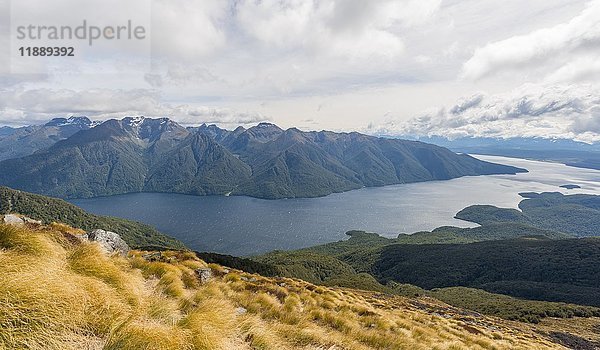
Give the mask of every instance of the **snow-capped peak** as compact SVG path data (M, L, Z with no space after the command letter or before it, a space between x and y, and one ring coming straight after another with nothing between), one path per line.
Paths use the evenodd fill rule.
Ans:
M274 127L278 128L275 124L266 122L262 122L257 125L258 128L269 128Z
M128 125L133 128L138 127L145 121L145 117L141 116L138 116L134 117L130 117L124 118L124 122Z
M73 116L67 118L53 118L50 122L46 123L46 126L53 126L57 127L74 126L72 125L78 126L93 127L99 124L101 122L93 122L88 118L84 116L77 117Z

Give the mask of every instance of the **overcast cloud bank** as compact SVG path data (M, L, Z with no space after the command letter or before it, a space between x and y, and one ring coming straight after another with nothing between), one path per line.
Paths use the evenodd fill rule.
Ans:
M600 90L591 85L562 85L544 86L528 84L508 93L489 95L479 93L459 100L453 105L430 110L417 117L405 122L388 121L380 125L371 125L367 132L388 135L440 136L452 139L463 137L494 137L501 138L524 137L565 138L588 142L600 142Z

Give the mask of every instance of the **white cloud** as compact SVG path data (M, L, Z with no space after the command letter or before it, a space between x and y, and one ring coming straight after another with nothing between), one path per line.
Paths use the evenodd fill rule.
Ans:
M434 0L168 0L103 1L99 6L73 6L73 0L13 0L21 6L27 6L22 18L28 21L77 24L84 18L99 24L121 23L129 18L148 27L153 46L151 58L144 46L134 51L126 41L115 47L107 43L97 47L102 54L82 55L66 60L32 60L50 63L45 75L0 75L0 89L12 89L11 105L0 107L0 122L25 124L44 119L51 114L79 113L120 117L125 114L170 115L193 122L198 119L240 121L264 118L254 110L275 118L275 122L287 127L304 125L311 118L311 128L325 128L349 131L371 122L378 126L390 114L404 121L430 106L449 105L460 96L470 96L473 91L485 91L484 102L504 91L509 91L525 83L564 84L599 81L597 32L595 9L599 0L586 6L586 0L473 0L448 1ZM493 50L494 44L526 36L525 46L534 43L532 50L508 50L505 58ZM480 80L457 79L469 58L473 65L472 71L486 72ZM556 37L546 40L533 36L542 29ZM592 128L593 122L581 117L581 128ZM466 99L455 108L467 108L474 100ZM47 90L36 104L33 96ZM540 118L535 127L550 125Z
M477 94L459 100L455 105L431 110L417 117L405 122L391 120L379 126L372 126L370 132L375 133L394 135L444 136L448 138L471 137L496 137L500 138L525 137L564 138L575 139L587 142L600 142L600 90L589 84L571 85L556 85L548 86L527 84L508 93L491 95Z
M225 29L221 27L221 23L228 14L229 5L227 1L217 0L204 0L200 2L192 0L152 0L152 53L155 59L165 59L188 62L216 54L227 45L227 41Z
M271 48L302 51L317 56L339 56L352 59L380 57L392 59L403 53L404 45L396 27L412 26L428 20L439 8L441 0L395 0L373 1L351 0L342 1L338 0L293 0L289 1L269 0L260 1L246 0L235 4L237 26L248 36Z
M229 128L234 128L240 125L254 124L260 122L271 121L271 119L257 112L242 112L229 108L225 108L201 106L180 105L172 108L172 115L176 116L173 119L184 125L197 125L201 123L214 124Z
M406 53L405 34L416 26L428 24L439 12L441 0L389 0L373 1L351 0L214 0L189 5L188 0L156 0L153 10L153 63L151 71L140 73L146 85L164 91L166 96L190 95L197 96L208 95L234 99L256 98L267 99L293 95L329 94L357 88L367 79L371 85L379 80L405 80L403 61L413 60Z
M571 71L572 60L586 54L592 54L596 61L600 58L597 52L600 47L600 1L596 0L590 3L580 14L568 21L557 25L533 31L529 33L490 43L482 47L476 49L472 57L464 64L462 75L469 79L478 79L504 71L527 70L537 73L548 74L563 66L563 70ZM554 78L563 78L567 75L563 74Z
M160 96L158 92L153 90L120 90L98 89L80 91L68 90L34 89L36 90L0 90L0 124L16 126L39 124L57 116L84 115L96 120L103 120L111 118L121 118L128 115L142 115L150 117L167 117L186 125L194 125L206 122L219 124L225 126L234 126L270 120L271 119L256 112L239 111L228 108L183 104L175 105L160 102Z
M161 87L165 85L181 85L203 83L223 82L223 79L217 76L207 68L205 66L192 64L188 65L184 65L175 62L169 65L169 66L164 74L156 73L148 73L144 75L144 80L153 87Z
M563 82L570 82L593 81L600 81L600 55L588 55L580 58L576 58L562 66L552 73L547 76L545 80L550 83Z

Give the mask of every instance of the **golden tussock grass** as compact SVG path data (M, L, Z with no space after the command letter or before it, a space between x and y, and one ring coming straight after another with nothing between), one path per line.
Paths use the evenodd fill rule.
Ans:
M201 261L191 252L131 252L128 257L107 256L95 244L79 242L69 235L81 233L63 225L53 224L36 228L22 228L0 225L0 349L145 349L152 350L309 349L547 349L560 347L537 334L519 329L517 324L489 318L466 320L463 316L449 313L443 317L435 312L445 305L432 300L420 300L418 305L408 299L369 292L315 286L303 281L285 278L273 279L228 269ZM213 270L213 278L207 283L200 282L195 269L208 267Z

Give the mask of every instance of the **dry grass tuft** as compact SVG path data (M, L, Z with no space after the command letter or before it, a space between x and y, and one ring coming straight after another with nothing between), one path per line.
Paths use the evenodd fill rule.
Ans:
M136 349L145 350L190 350L194 349L189 341L190 336L189 332L174 325L169 325L151 320L137 320L128 323L117 329L109 338L104 348L106 350Z
M201 303L183 319L179 322L179 326L190 331L191 336L190 340L194 349L211 350L226 349L227 340L234 334L235 324L235 311L229 301L221 299L211 299Z

